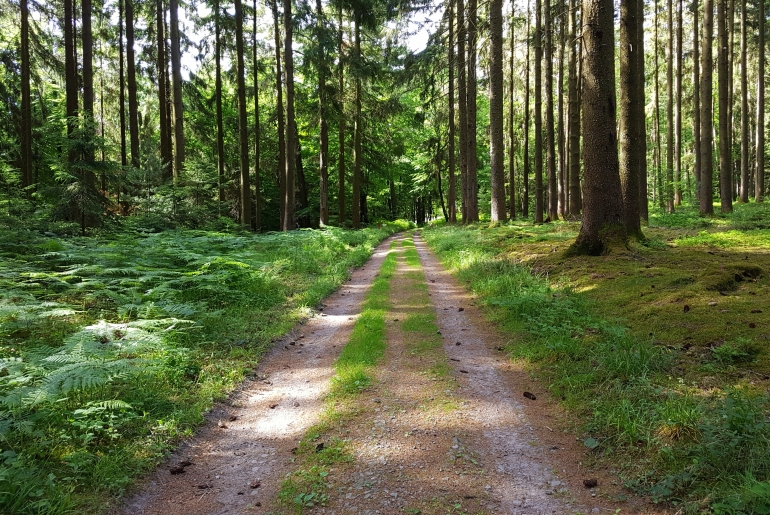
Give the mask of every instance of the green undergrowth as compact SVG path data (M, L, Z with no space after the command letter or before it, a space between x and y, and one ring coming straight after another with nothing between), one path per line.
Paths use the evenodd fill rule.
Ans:
M335 364L335 374L332 380L332 389L326 401L326 408L319 422L308 430L296 450L297 468L283 480L279 494L279 500L283 506L298 514L317 506L325 506L329 500L327 478L334 465L352 461L353 457L348 441L337 438L328 439L328 435L356 411L350 403L372 383L372 370L382 359L386 348L385 315L390 309L390 282L397 267L394 241L372 285L364 298L361 312L353 328L350 339L342 351Z
M770 257L767 252L770 236L762 222L753 230L749 222L770 213L765 205L737 205L735 215L701 219L692 208L682 208L675 216L654 212L644 230L647 240L623 252L597 257L567 257L565 251L576 235L580 224L561 222L535 227L517 222L494 228L478 225L463 228L446 226L424 231L423 237L450 269L471 288L485 306L489 317L512 337L507 349L512 359L524 361L571 413L583 435L590 458L617 467L627 486L658 501L673 504L684 513L770 513L770 409L768 394L770 383Z
M249 374L272 342L309 314L313 308L348 277L348 268L363 264L379 241L405 224L354 232L330 228L277 234L231 234L199 231L125 232L86 238L62 238L0 227L0 512L7 514L97 512L109 509L136 476L151 469L181 437L188 436L203 419L201 415Z

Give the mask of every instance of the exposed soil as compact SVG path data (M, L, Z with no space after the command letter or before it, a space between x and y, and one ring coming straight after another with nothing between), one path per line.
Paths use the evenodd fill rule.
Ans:
M635 498L621 501L618 479L608 470L586 469L587 449L569 432L556 404L526 372L512 363L499 351L506 339L487 322L469 294L445 271L419 238L414 237L425 275L407 267L399 245L390 252L398 252L398 267L391 284L392 311L386 316L388 345L384 360L376 369L373 385L356 398L345 414L322 438L340 438L352 453L353 460L333 465L327 477L326 503L305 509L306 513L343 514L451 513L530 514L612 513L656 513L652 507ZM403 240L403 234L382 242L367 265L353 272L351 280L325 301L324 310L279 342L258 368L257 375L209 414L206 426L161 466L123 506L124 514L207 515L231 513L291 513L276 500L283 479L298 467L294 450L309 428L322 418L335 360L347 342L367 288L371 284L394 239ZM429 352L416 352L402 323L412 311L431 308L418 285L426 280L439 331L440 344ZM585 488L586 481L596 480L597 487Z

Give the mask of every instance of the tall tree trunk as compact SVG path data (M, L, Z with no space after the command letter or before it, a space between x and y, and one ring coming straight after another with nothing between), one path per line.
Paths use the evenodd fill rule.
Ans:
M140 148L138 120L139 122L136 77L134 44L134 13L133 4L134 0L126 0L126 54L127 78L129 113L129 130L130 140L131 162L132 166L138 169L140 166Z
M658 0L655 0L655 18L654 22L655 28L654 45L655 57L655 85L654 89L655 97L655 116L656 168L655 175L658 186L657 196L660 207L666 208L666 194L663 185L664 182L661 168L662 158L662 147L660 129L660 76L659 55L660 51L659 44L659 15Z
M293 28L292 5L292 0L284 0L284 62L286 97L286 149L285 208L282 226L283 231L293 230L295 223L294 217L295 205L295 183L296 157L298 146L294 104Z
M741 124L740 175L741 179L740 184L740 202L747 203L749 196L749 119L747 65L747 0L742 0L741 5L741 34L740 38L741 52L741 76L740 80L741 88Z
M620 146L619 167L626 233L633 237L641 238L639 183L640 162L647 157L639 152L639 139L644 136L639 133L639 111L635 106L644 106L644 76L639 77L638 54L641 49L635 44L639 39L637 32L639 26L637 18L643 15L643 4L641 0L622 0L620 7L620 34L619 57L620 64L619 111L619 140Z
M718 84L719 106L719 153L721 213L732 213L732 175L730 139L731 126L728 111L728 64L729 40L727 32L727 0L717 0L718 46Z
M554 116L553 87L553 73L552 42L553 26L551 14L551 5L550 0L544 0L543 12L544 18L544 47L543 58L545 62L545 71L544 76L546 105L545 109L546 119L546 155L548 175L548 216L550 220L558 220L558 190L555 149Z
M543 169L542 126L542 63L543 57L542 46L543 38L542 15L542 5L541 0L535 0L536 19L535 26L535 53L534 57L535 63L535 82L534 86L535 102L535 118L534 123L535 137L535 223L543 223Z
M712 44L713 34L713 0L704 0L703 7L703 34L702 34L700 91L701 110L700 119L701 125L700 129L701 149L701 180L700 211L701 215L712 215L714 211L712 198L713 190L712 182L713 176L713 156L712 152L713 132L713 108L712 104L713 90Z
M529 0L527 0L527 11L526 46L526 54L525 63L526 67L525 76L525 100L524 115L525 117L523 130L524 134L524 148L523 157L524 163L523 170L521 202L522 216L526 219L529 214L529 188L530 166L529 148L530 116L530 55L531 27L530 23L531 15L529 5Z
M352 225L354 229L359 229L361 225L361 209L362 155L361 141L362 135L361 103L362 87L360 73L360 62L361 56L360 39L360 13L356 10L355 17L354 42L354 57L355 67L357 71L355 75L355 102L354 125L354 142L353 157L354 165L352 187Z
M674 207L682 205L682 104L683 82L683 0L678 0L676 31L676 86L675 109L675 147L674 170Z
M464 0L457 0L457 57L458 83L459 137L459 146L461 189L461 207L462 221L465 225L469 220L467 198L468 145L467 106L466 100L467 92L466 42L465 11Z
M124 16L124 7L123 0L119 0L118 36L119 50L119 93L118 97L119 109L120 138L121 156L121 163L122 167L126 167L128 162L127 155L126 129L125 96L125 86L124 49L123 36L124 26L123 22ZM118 191L118 196L121 194Z
M279 224L282 230L286 230L283 225L284 217L284 213L286 210L286 191L287 187L286 182L286 137L283 98L283 89L281 55L281 46L279 16L277 6L277 0L272 0L272 9L274 24L274 33L276 73L276 107L277 129L277 173L279 185Z
M31 70L29 41L30 33L28 0L20 0L21 20L21 105L20 162L21 185L24 189L33 183L32 162L32 117L31 94Z
M235 0L235 19L237 74L237 88L239 119L240 180L241 206L240 220L242 225L251 228L251 193L249 171L250 171L249 154L248 119L246 100L244 43L243 27L244 23L242 0Z
M564 9L566 3L562 3L558 6L562 11L559 15L559 31L558 78L556 92L557 90L557 137L558 159L557 174L558 172L558 215L566 219L567 213L567 200L568 196L567 185L567 166L565 149L566 129L564 110L564 69L566 38L565 24L566 20L566 13Z
M758 81L757 85L756 146L755 202L762 202L764 195L764 160L765 150L764 146L765 118L764 108L765 98L765 90L764 86L765 74L765 16L764 1L759 1L758 26L758 44L759 48L758 63Z
M320 226L329 225L328 184L329 180L328 175L328 160L329 146L327 110L326 87L326 66L325 62L326 58L323 45L324 15L321 0L316 0L317 32L317 42L320 48L317 67L319 92L318 97L319 133L319 143L320 147L319 156L320 188Z
M617 149L614 65L614 46L613 7L612 0L583 0L584 29L583 34L585 49L583 75L583 119L585 183L583 216L580 231L574 246L577 251L596 255L604 252L612 245L625 242L626 236L623 220L623 211Z
M447 201L448 205L448 223L456 223L456 175L455 120L455 70L456 66L455 57L455 49L454 26L455 22L454 13L454 0L448 0L448 4L449 12L448 16L449 34L447 47L448 47L448 155L449 180L448 197Z
M178 10L178 0L169 0L170 18L171 55L172 77L173 105L174 139L174 177L178 178L181 174L184 168L185 152L185 145L183 127L183 107L182 86L181 63L181 49L179 29Z
M635 53L636 76L641 78L642 83L641 96L641 101L632 106L636 113L637 131L638 129L639 139L635 150L639 155L637 162L639 168L637 173L639 188L639 213L641 219L647 221L649 208L648 203L647 172L647 130L645 110L646 101L644 97L645 92L644 85L645 72L644 31L644 3L641 2L636 20L637 24L636 32L637 36L635 47L639 50Z
M169 132L169 122L167 114L167 106L168 102L167 89L167 69L165 29L163 0L157 0L156 5L157 58L158 94L159 109L160 143L160 154L163 167L163 179L166 180L170 179L172 175L172 169L171 136ZM123 148L123 155L125 155L125 145Z
M693 107L693 122L692 126L693 138L693 148L694 160L693 173L695 181L695 198L700 200L701 166L701 159L700 116L701 112L700 89L700 56L699 13L698 0L693 0Z
M673 4L672 0L668 0L667 5L668 39L667 64L666 71L667 88L666 137L666 163L665 190L665 199L666 211L671 214L674 210L674 170L674 121L673 117L674 93L673 77L674 59L674 27Z
M508 113L508 136L509 142L508 146L509 160L509 215L511 220L515 219L516 215L515 171L515 150L514 107L515 94L514 81L515 33L514 29L515 7L512 6L511 18L510 22L509 31L509 92L508 102L509 106Z
M74 118L77 116L78 108L78 93L77 62L75 58L74 13L73 0L64 0L64 28L65 50L65 82L66 104L67 128L68 136L71 136L76 127L76 122ZM70 151L69 158L70 162L74 161L75 156Z
M219 0L214 0L215 37L214 47L215 53L215 90L216 122L217 132L216 136L217 156L217 163L219 186L219 202L224 203L226 199L225 190L226 179L225 174L224 135L223 120L222 91L221 54L222 50L221 39L221 16Z
M570 0L570 34L569 38L570 44L568 97L569 101L569 150L570 156L569 160L570 174L569 212L572 217L577 217L581 211L580 164L580 115L578 97L577 52L576 32L577 28L577 0Z
M295 122L295 156L296 198L295 202L300 209L307 212L309 205L309 190L304 172L304 168L302 158L302 153L298 130ZM300 227L311 227L311 220L307 213L297 218L296 224Z
M81 35L82 43L82 57L83 61L82 65L83 81L83 118L85 130L91 134L93 130L94 116L93 112L94 106L93 64L93 45L92 22L92 4L91 0L82 0L81 5L82 31ZM93 159L94 155L87 155L87 159Z
M261 195L260 144L259 92L259 85L258 74L259 70L257 54L257 0L253 0L252 50L253 72L254 104L254 135L255 139L254 148L254 167L255 179L254 183L255 193L255 222L254 227L256 231L261 231L261 219L262 199Z
M478 20L478 5L477 0L468 0L467 23L467 92L466 98L467 108L467 192L467 200L468 222L479 221L477 174L477 86L477 72L476 68L477 62Z
M338 5L338 100L340 108L338 119L338 225L344 224L345 218L345 131L344 96L344 78L343 45L343 30L342 5Z
M493 222L506 220L506 206L504 161L504 136L503 117L504 113L503 70L503 39L502 0L490 0L489 14L490 28L490 80L489 84L490 120L490 152L491 196L491 218Z

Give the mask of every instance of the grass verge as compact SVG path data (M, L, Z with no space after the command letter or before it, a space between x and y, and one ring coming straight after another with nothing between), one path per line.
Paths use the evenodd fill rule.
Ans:
M770 513L770 428L768 394L770 320L760 307L770 303L770 260L765 251L769 237L764 227L754 230L749 222L768 212L766 206L738 205L734 216L701 220L693 209L681 209L675 217L654 212L646 232L648 241L622 254L592 258L567 258L563 252L577 234L578 224L557 223L536 227L519 222L499 227L440 227L422 234L444 263L479 296L492 320L511 336L510 358L525 361L570 411L584 434L584 442L594 459L617 467L628 487L678 507L682 513Z

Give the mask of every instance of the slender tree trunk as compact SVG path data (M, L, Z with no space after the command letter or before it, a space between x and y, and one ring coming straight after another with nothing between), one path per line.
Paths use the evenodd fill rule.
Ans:
M163 179L168 181L171 177L172 166L171 141L169 130L169 122L167 114L167 105L168 101L167 92L167 64L165 48L166 45L163 0L157 0L156 5L157 58L158 93L159 111L160 154L163 167ZM125 141L123 141L123 154L125 157Z
M765 75L765 16L764 1L759 1L758 26L758 44L759 48L758 63L757 104L756 127L756 153L755 202L763 202L764 194L764 160L765 150L764 146L765 118L764 108L765 98L765 89L764 85Z
M558 215L566 219L567 211L566 201L567 199L566 161L565 146L565 134L564 99L564 66L565 56L566 34L565 27L566 13L562 12L559 16L559 48L558 61L559 65L557 87L557 125L558 165L557 169L558 177ZM560 3L559 8L563 10L564 3Z
M530 166L529 147L530 117L530 53L531 27L530 23L531 15L529 5L529 0L527 0L527 16L526 41L527 46L525 64L526 62L525 81L525 102L524 115L525 117L523 130L524 134L524 147L523 158L524 162L522 183L522 216L526 219L529 214L529 188Z
M742 0L741 5L741 35L740 39L741 51L741 76L740 80L741 88L741 127L740 172L741 176L740 187L740 201L747 204L749 196L749 118L748 95L747 66L747 0Z
M493 222L506 220L506 216L504 158L504 136L503 117L504 113L503 72L503 39L502 0L490 0L489 14L490 26L490 80L489 84L490 118L490 152L491 196L491 218Z
M643 16L643 4L641 0L623 0L620 5L620 31L619 60L620 64L619 111L619 137L620 149L619 164L621 188L624 211L625 228L628 235L634 237L641 237L641 228L639 212L639 180L640 162L647 157L639 152L639 138L644 136L639 133L639 125L637 105L644 106L644 77L639 75L639 68L637 64L638 54L641 50L636 44L639 38L637 33L638 27L637 17Z
M124 12L124 7L123 0L119 0L119 17L118 21L119 29L118 33L119 45L119 93L118 97L119 109L120 136L121 156L121 166L126 167L128 162L127 155L126 127L125 90L126 89L125 80L123 32L124 28L123 20Z
M448 222L453 224L456 223L456 175L455 122L455 70L456 66L455 55L455 49L454 26L455 22L454 13L454 0L448 0L448 4L449 12L448 16L449 34L447 47L448 47L448 155L449 180L448 197L447 201L448 205Z
M712 187L713 169L713 156L712 152L713 132L712 82L713 78L712 57L713 22L713 0L704 0L703 9L703 27L701 57L701 99L700 131L701 141L701 182L700 211L701 215L713 215Z
M467 185L468 181L468 115L468 108L466 100L467 94L466 40L465 13L465 7L464 0L457 0L457 24L458 28L457 39L458 99L459 121L460 130L459 137L460 170L461 182L461 205L462 221L465 225L469 221Z
M569 212L572 217L580 216L581 208L580 167L580 115L578 97L577 52L576 32L577 28L577 0L570 0L570 34L569 38L570 44L569 71L569 148L570 156L569 160L570 174Z
M294 229L295 191L296 156L298 147L294 105L294 77L293 54L293 31L292 0L284 0L284 62L286 97L286 151L285 208L282 229L286 231Z
M254 147L255 159L254 157L255 191L255 231L262 231L261 218L262 200L261 196L260 143L259 93L259 87L258 74L259 70L257 54L257 0L253 0L253 5L252 46L254 101L254 134L255 140Z
M346 125L344 110L344 78L343 45L343 29L342 8L341 3L338 7L338 98L340 109L338 120L338 224L342 225L345 220L345 150L345 123Z
M244 18L242 0L235 0L235 27L236 37L237 87L239 122L240 187L241 199L240 223L250 229L252 227L251 220L251 193L249 171L250 171L249 154L248 119L246 100L244 43L243 27L245 22Z
M544 76L546 105L545 109L546 119L546 154L548 177L548 219L553 220L558 220L558 187L556 167L554 123L553 80L553 47L552 43L553 25L551 15L551 5L550 0L544 0L543 12L544 20L544 47L543 58L545 62L545 71Z
M221 53L222 52L221 37L221 17L219 0L214 0L214 7L215 35L214 49L215 53L215 90L216 122L217 132L216 137L217 145L217 164L219 184L219 202L224 203L226 199L225 190L226 179L225 170L224 137L222 95Z
M362 180L361 176L362 170L362 134L361 103L362 87L360 73L360 61L361 57L360 36L360 13L356 10L355 17L354 48L354 60L358 71L355 75L355 103L354 126L354 141L353 158L354 164L352 188L352 225L354 229L359 229L361 225L361 184Z
M701 112L700 89L700 50L699 27L699 9L698 4L699 0L693 0L693 122L692 126L693 138L693 148L694 160L693 173L695 181L695 198L700 200L701 185L701 156L700 117Z
M675 114L675 147L674 170L674 206L681 206L682 202L682 104L683 82L683 0L678 0L677 14L676 45L676 83Z
M639 14L636 18L637 24L636 32L637 36L635 47L639 50L635 53L636 61L636 74L642 82L641 95L640 102L635 103L632 107L636 113L637 128L639 137L635 151L639 154L637 164L639 168L637 174L639 182L639 213L641 219L647 221L648 217L647 160L647 130L645 108L646 102L644 84L645 73L644 30L644 3L640 0Z
M21 105L20 162L21 185L24 189L33 183L32 160L32 117L31 94L31 70L29 40L30 33L28 0L20 0L21 20Z
M326 87L326 57L324 51L323 41L324 15L321 0L316 0L317 34L320 51L317 68L319 93L318 96L319 134L319 143L320 147L319 156L320 188L320 225L324 226L329 224L328 185L329 180L328 173L329 146L327 110Z
M178 0L169 0L170 18L171 56L172 75L173 107L174 133L174 177L178 178L181 174L184 168L185 152L185 145L183 127L183 105L182 86L181 63L181 50L178 15Z
M543 223L543 168L542 121L542 63L543 57L542 46L543 38L542 15L543 10L541 0L535 0L536 4L535 41L535 82L534 86L535 102L535 118L534 122L535 138L535 223Z
M478 9L477 0L469 0L468 4L467 21L468 28L467 33L467 94L466 98L467 108L467 175L467 200L468 222L479 221L477 174L477 86L477 73L476 69L477 61L478 17Z
M277 6L277 0L273 0L271 5L273 14L274 24L274 35L276 67L276 102L277 136L278 139L277 146L278 153L277 158L277 173L279 185L279 224L282 230L286 230L283 225L284 219L284 214L287 208L286 203L287 190L286 179L286 138L285 123L283 101L283 90L281 56L281 46L279 16Z
M738 161L734 158L735 148L735 140L736 128L734 110L735 112L735 77L737 73L735 55L735 0L729 0L728 7L728 12L727 29L729 42L728 45L728 98L729 142L728 146L729 150L729 166L731 178L731 200L737 200L740 177L739 176Z
M674 27L673 4L672 0L668 0L667 5L668 43L666 74L667 100L666 123L666 163L665 188L665 200L666 212L671 213L674 211L674 114L673 106L674 104L674 80L673 76L674 60Z
M662 147L660 129L660 77L659 55L660 51L659 46L659 15L658 0L655 0L655 35L654 40L655 62L655 130L656 154L656 181L658 185L658 200L660 207L666 207L666 201L667 197L663 183L664 182L662 170Z
M595 255L604 252L612 245L625 242L626 236L623 220L623 211L617 149L614 65L614 46L613 7L612 0L583 0L584 25L583 34L585 49L583 76L583 120L585 181L583 217L580 232L574 246L577 251Z
M138 169L140 166L140 146L138 120L139 122L136 77L134 43L134 13L133 4L134 0L126 0L126 56L129 115L129 126L131 161L131 165Z
M82 31L81 35L82 43L82 55L83 61L82 65L83 83L83 108L84 128L92 134L93 129L94 117L93 113L94 103L93 66L93 45L92 22L92 4L91 0L82 0L81 5ZM90 160L94 158L93 154L85 157Z
M729 134L731 130L731 126L728 111L728 64L729 40L727 32L727 0L717 0L718 46L718 73L719 117L719 146L720 188L721 213L732 213L732 190L731 151Z
M509 91L508 128L508 136L509 142L508 146L509 160L509 214L512 221L516 216L515 172L515 141L514 118L514 100L515 96L514 80L515 34L514 28L515 8L516 7L512 6L511 17L509 31Z
M76 125L74 118L77 116L78 106L77 63L75 57L75 44L73 14L73 0L64 0L64 29L65 51L65 82L66 104L67 127L68 137L75 131ZM71 163L74 159L74 155L70 152L69 159Z

